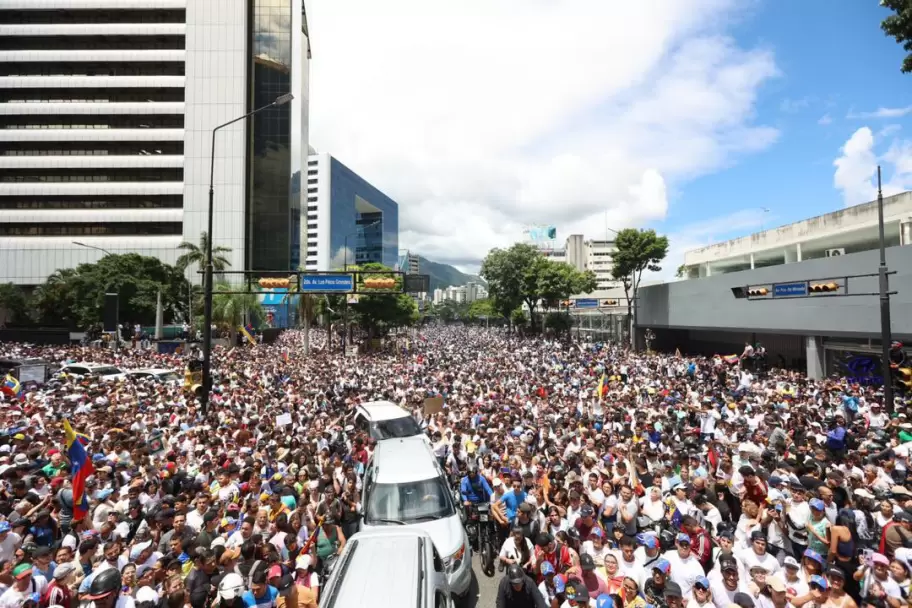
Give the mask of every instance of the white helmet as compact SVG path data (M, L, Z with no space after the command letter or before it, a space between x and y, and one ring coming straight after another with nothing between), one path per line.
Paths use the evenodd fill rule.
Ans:
M243 593L245 588L243 578L238 574L233 572L225 575L221 582L219 584L219 595L220 599L228 601L233 599L239 596Z

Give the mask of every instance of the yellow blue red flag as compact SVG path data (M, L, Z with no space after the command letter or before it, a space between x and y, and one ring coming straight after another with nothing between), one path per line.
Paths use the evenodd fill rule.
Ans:
M14 397L20 397L22 392L21 386L18 380L10 374L7 374L0 389L3 392Z
M597 394L599 398L603 397L606 389L605 382L607 376L603 373L600 379L597 389Z
M68 420L64 419L63 423L66 441L66 450L70 463L71 481L73 500L74 521L82 520L87 514L89 507L87 495L85 489L86 479L95 473L91 458L89 457L79 436L73 429Z

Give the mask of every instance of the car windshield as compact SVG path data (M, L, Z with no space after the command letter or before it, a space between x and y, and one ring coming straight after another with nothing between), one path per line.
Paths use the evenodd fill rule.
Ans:
M90 369L91 373L97 375L111 375L123 373L117 367L111 366L100 366Z
M173 382L181 380L181 377L177 373L173 372L167 372L156 375L161 382Z
M404 417L372 422L370 429L372 438L378 440L409 437L421 434L422 430L412 416L404 416Z
M454 511L446 487L439 477L414 482L390 484L375 484L370 488L365 515L365 523L383 523L383 520L398 521L406 524L443 518L453 515Z

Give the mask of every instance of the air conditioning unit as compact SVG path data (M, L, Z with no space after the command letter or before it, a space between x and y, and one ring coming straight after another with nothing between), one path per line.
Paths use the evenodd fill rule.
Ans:
M845 248L834 248L825 250L826 257L837 257L845 255Z

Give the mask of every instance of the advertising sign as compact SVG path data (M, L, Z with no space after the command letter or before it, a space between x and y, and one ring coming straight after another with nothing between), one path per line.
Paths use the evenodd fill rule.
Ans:
M355 292L362 294L376 293L381 294L402 293L404 285L403 275L392 272L378 272L374 273L360 272L355 275Z

